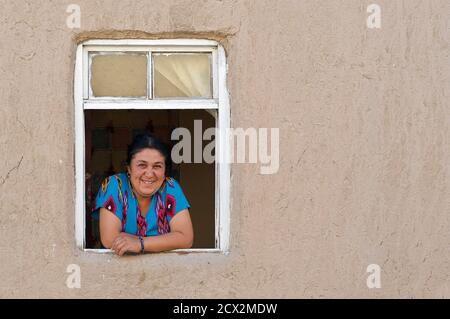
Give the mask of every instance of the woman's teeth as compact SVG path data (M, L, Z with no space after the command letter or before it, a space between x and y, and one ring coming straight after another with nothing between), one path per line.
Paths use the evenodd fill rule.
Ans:
M153 181L146 181L142 180L143 183L149 185L153 183Z

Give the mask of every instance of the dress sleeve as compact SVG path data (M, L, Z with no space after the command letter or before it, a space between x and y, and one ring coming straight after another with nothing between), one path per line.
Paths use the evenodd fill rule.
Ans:
M119 177L115 175L106 178L102 183L100 187L95 200L95 204L93 210L93 214L94 218L98 218L100 208L105 208L113 213L122 221L123 205L123 199L121 185L121 181Z
M181 187L177 181L170 177L167 181L166 204L167 220L170 222L173 217L174 216L181 211L187 208L190 208L190 204L185 196Z

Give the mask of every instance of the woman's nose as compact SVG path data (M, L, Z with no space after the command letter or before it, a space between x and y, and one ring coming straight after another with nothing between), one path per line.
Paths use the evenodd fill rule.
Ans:
M153 177L155 176L155 172L152 167L150 167L146 169L145 174L148 177Z

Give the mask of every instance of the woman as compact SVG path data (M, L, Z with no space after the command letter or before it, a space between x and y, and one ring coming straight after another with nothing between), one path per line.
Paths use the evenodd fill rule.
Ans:
M100 236L103 246L111 249L120 256L127 252L135 253L152 252L158 252L175 249L192 247L193 239L193 230L188 208L190 206L179 184L172 178L166 177L166 170L170 161L169 154L163 143L151 135L143 134L136 137L128 148L127 161L127 173L116 174L105 179L102 184L95 201L94 213L98 214L100 210Z

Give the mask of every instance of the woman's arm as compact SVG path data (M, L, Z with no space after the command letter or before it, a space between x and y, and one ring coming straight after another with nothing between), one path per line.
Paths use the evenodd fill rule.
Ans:
M121 227L121 222L115 214L108 210L104 208L100 208L100 236L102 244L106 248L111 248L113 244L115 239L120 235L122 226Z
M170 221L170 227L171 231L169 233L157 236L144 237L144 250L148 252L158 252L176 249L184 249L191 248L193 243L194 237L193 228L188 209L184 209L176 214Z
M170 232L163 235L144 237L144 251L149 252L159 252L176 249L186 249L192 247L193 241L193 228L188 209L184 209L175 215L170 222ZM112 226L116 222L112 219L108 221L110 222L109 235L106 244L111 243L108 239L112 239L112 244L109 247L104 244L105 247L110 248L115 251L117 255L121 256L127 252L139 253L141 249L139 237L132 235L120 231L120 221L118 225L119 229Z

